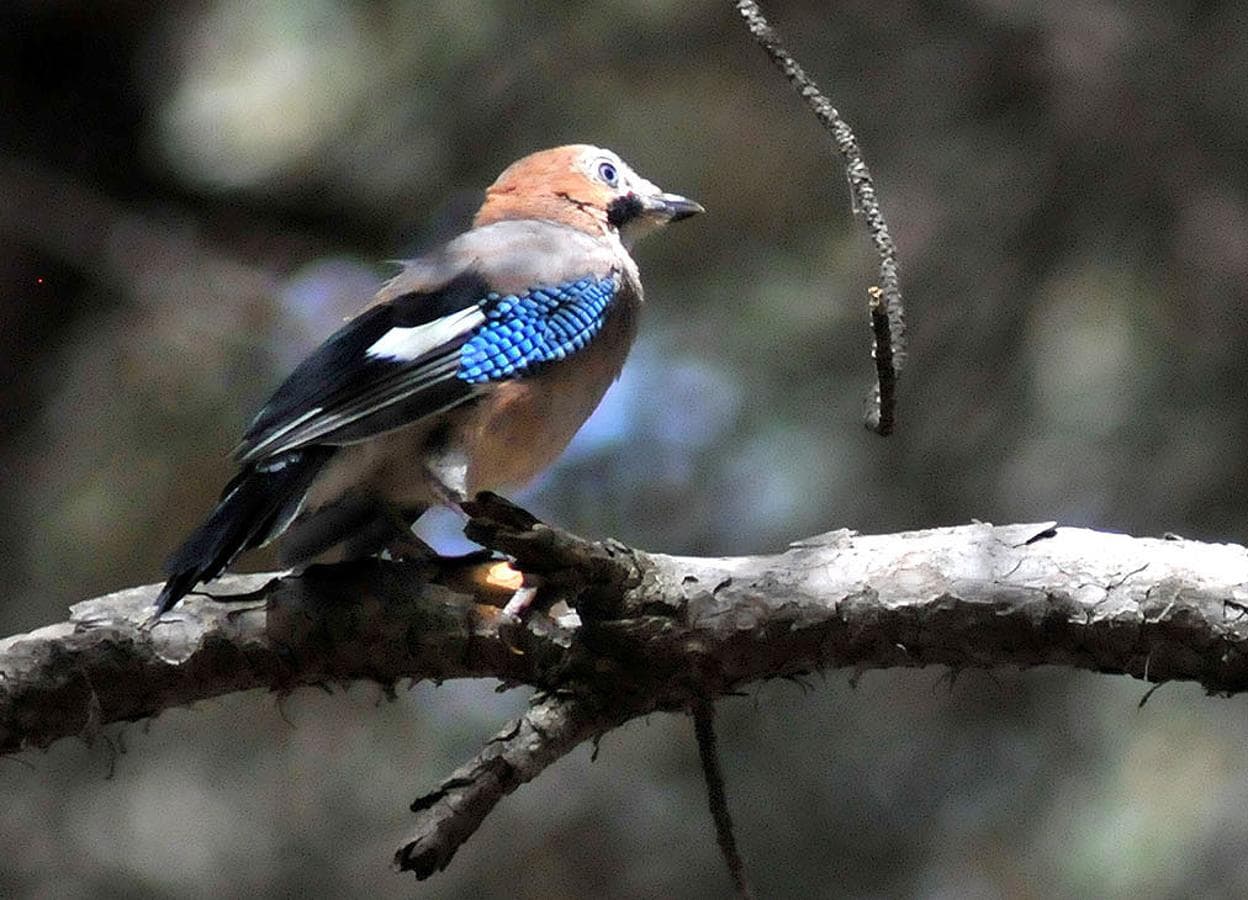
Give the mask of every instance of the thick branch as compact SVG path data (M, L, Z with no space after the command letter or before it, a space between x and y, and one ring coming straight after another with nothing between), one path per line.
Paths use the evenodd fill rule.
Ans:
M443 867L498 800L580 743L633 718L658 710L682 711L758 680L829 668L966 667L1061 665L1160 681L1190 679L1215 692L1248 691L1248 550L1240 546L1141 538L1044 525L970 526L864 537L844 530L805 540L779 555L708 559L643 554L618 544L585 542L489 498L476 506L475 534L514 553L526 571L540 573L538 606L523 624L497 610L505 595L483 583L480 559L401 563L373 561L310 569L298 577L234 576L214 584L213 593L233 593L229 605L194 596L149 630L142 627L157 586L133 589L75 605L70 621L0 641L0 754L43 745L69 735L93 736L103 724L151 716L173 706L258 686L276 690L334 680L369 679L388 685L401 678L492 677L539 687L545 698L418 806L421 819L397 862L424 875ZM575 606L584 621L575 629L558 625L539 609L558 600Z
M480 566L452 561L435 564L366 562L311 568L297 578L273 575L225 576L208 589L228 604L193 595L151 627L146 627L158 585L134 588L74 605L69 621L0 640L0 754L46 745L64 736L92 736L102 724L139 719L202 699L255 688L278 690L339 680L370 679L389 686L400 678L494 677L527 682L551 651L561 656L567 639L552 625L518 634L491 604L498 600L474 578ZM519 656L512 647L524 647L526 656Z
M779 555L708 559L641 554L618 545L590 544L589 569L611 560L634 577L596 571L578 581L565 570L548 579L554 593L614 606L611 618L591 618L573 633L536 614L524 627L499 615L464 563L361 563L312 568L300 576L230 576L212 585L213 595L235 594L229 605L194 596L150 630L141 629L157 586L135 588L75 605L69 621L0 641L0 752L9 753L210 697L257 687L283 689L327 680L492 677L551 689L572 681L599 688L611 683L646 691L650 708L683 709L695 698L712 698L750 681L831 667L1062 665L1157 680L1192 680L1217 693L1248 690L1248 551L1236 545L1139 538L1064 527L1027 544L1046 527L976 525L866 537L841 531L801 541ZM498 540L516 551L525 539L511 532ZM543 542L535 540L524 565L535 567Z

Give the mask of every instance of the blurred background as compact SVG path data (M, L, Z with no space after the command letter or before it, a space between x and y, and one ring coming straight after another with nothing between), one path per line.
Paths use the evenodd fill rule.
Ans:
M681 554L762 553L832 527L887 531L987 520L1060 523L1242 542L1248 529L1248 15L1243 4L1025 0L770 2L767 11L858 133L900 248L911 343L896 436L881 440L860 426L871 370L864 295L877 266L829 141L722 0L348 2L344 0L7 1L0 12L0 562L7 579L0 628L6 634L62 619L70 602L159 577L160 561L205 512L232 468L227 455L247 420L294 362L364 301L392 258L415 254L464 226L484 186L514 157L572 140L611 146L658 184L701 200L710 212L638 248L649 300L641 339L622 378L555 470L517 497L543 516L585 534ZM0 765L0 895L40 897L278 895L593 897L727 896L687 719L658 715L607 736L596 764L580 751L504 802L443 875L421 886L387 868L410 819L406 804L469 756L526 698L488 683L452 683L383 701L377 688L233 696L107 733L122 756L72 740ZM1248 894L1248 722L1243 699L1208 699L1192 686L1165 686L1141 710L1142 682L1054 670L960 674L925 669L761 685L719 707L731 807L761 897L1226 897ZM460 545L455 519L423 526L447 550Z

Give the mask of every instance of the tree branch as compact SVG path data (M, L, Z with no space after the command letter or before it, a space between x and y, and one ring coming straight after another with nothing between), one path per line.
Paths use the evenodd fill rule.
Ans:
M804 101L830 136L845 162L845 171L850 187L854 211L863 215L880 261L880 285L871 291L869 305L877 380L866 425L880 435L889 435L895 427L895 392L897 376L905 358L904 311L899 278L896 247L877 199L874 183L853 131L826 96L784 45L777 31L766 19L758 3L753 0L735 0L735 5L751 35Z
M410 808L419 815L411 839L396 852L395 864L401 871L412 871L419 880L446 868L457 849L472 835L497 802L584 742L614 727L618 722L591 703L551 694L542 698L488 742L474 759L453 773L436 790L416 800Z
M754 896L745 871L745 866L736 842L730 812L728 808L726 789L719 758L714 727L714 704L706 700L698 700L691 706L691 714L694 724L700 762L707 791L708 804L716 830L717 841L738 896L744 900L751 900Z
M152 628L142 628L158 586L135 588L75 605L68 621L0 641L0 754L47 745L63 736L93 737L105 724L153 716L164 709L236 691L368 678L389 687L400 678L492 677L541 689L534 707L415 808L421 813L413 836L395 859L422 876L442 868L498 800L584 741L655 710L682 711L760 680L831 668L1065 666L1155 681L1190 680L1220 694L1248 690L1248 550L1237 545L1141 538L1047 525L965 526L869 537L842 530L804 540L778 555L707 559L644 554L614 542L586 542L486 496L475 507L474 533L516 554L527 572L542 572L538 603L523 623L499 611L507 593L489 584L481 557L415 562L369 561L308 569L300 575L229 576L211 586L228 604L193 596ZM561 600L578 609L581 625L562 626L541 610Z

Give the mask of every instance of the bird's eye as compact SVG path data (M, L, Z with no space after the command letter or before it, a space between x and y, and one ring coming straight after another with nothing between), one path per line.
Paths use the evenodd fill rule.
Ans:
M618 172L616 167L611 162L603 161L598 165L598 175L602 181L609 186L615 188L618 184Z

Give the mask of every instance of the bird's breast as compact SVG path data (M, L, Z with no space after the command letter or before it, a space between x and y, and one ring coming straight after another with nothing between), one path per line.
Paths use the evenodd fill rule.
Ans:
M621 370L636 333L640 301L639 295L626 278L619 295L613 302L601 330L591 344L579 352L528 377L499 383L471 407L457 430L457 443L469 461L467 480L468 494L524 484L532 479L556 459L596 407Z

